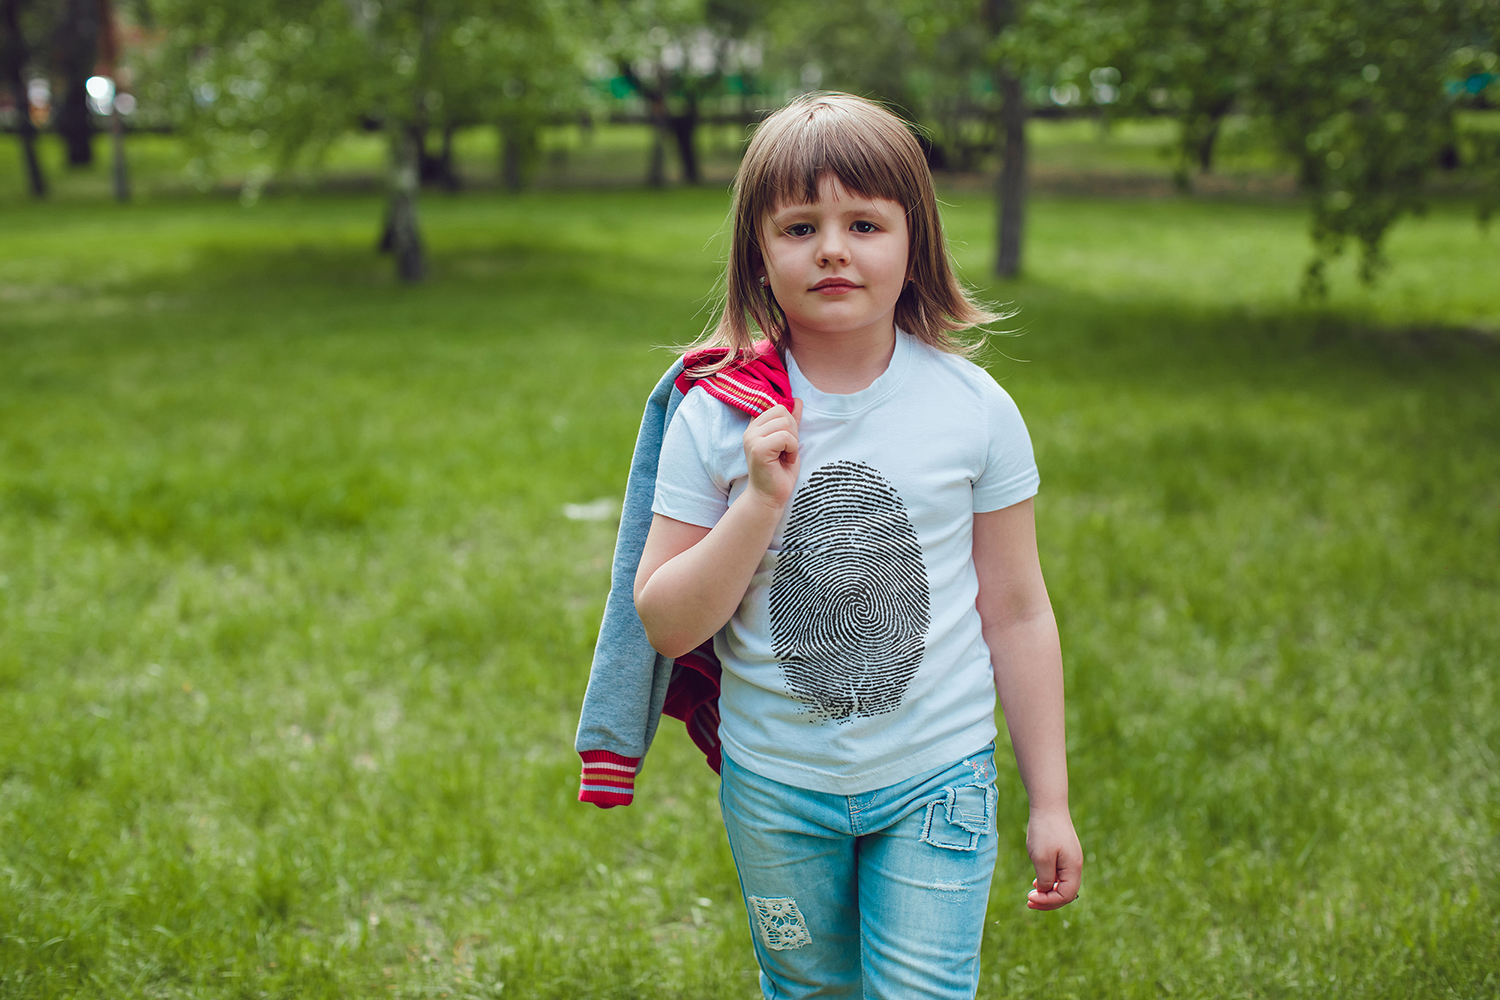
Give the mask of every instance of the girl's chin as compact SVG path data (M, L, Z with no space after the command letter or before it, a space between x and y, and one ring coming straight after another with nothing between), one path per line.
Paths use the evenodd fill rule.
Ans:
M803 321L788 315L788 323L794 339L800 335L815 337L822 336L839 336L864 334L878 336L894 334L894 317L872 318L864 321L856 320L841 322L825 317L813 318Z

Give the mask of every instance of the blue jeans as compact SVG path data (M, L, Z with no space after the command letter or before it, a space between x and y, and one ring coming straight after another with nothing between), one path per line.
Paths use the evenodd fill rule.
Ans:
M805 790L768 779L735 764L727 755L723 759L720 804L746 902L765 998L843 997L882 1000L973 998L977 987L981 938L996 854L994 749L993 744L966 758L883 789L849 796Z

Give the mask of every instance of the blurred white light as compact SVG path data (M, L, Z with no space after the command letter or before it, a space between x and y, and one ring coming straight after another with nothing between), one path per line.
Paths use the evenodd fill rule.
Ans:
M717 49L713 35L708 30L695 33L687 48L687 60L690 71L699 75L707 75L714 70L718 62Z
M27 94L28 100L34 107L46 107L50 102L51 91L49 82L43 78L34 78L27 83Z
M1081 90L1074 83L1068 83L1050 88L1049 95L1054 103L1063 106L1071 105L1078 102L1081 97Z
M137 102L135 97L128 93L122 93L117 95L114 101L114 107L116 111L123 115L127 116L133 114L137 106Z
M738 58L741 65L750 70L758 69L763 63L763 52L759 43L751 42L742 42L738 48Z
M620 509L620 502L614 498L604 497L585 504L563 504L562 509L563 516L569 520L586 521L606 521L618 517Z
M823 73L820 67L813 63L808 63L802 68L800 76L802 85L810 89L815 89L821 84L823 77Z
M1089 76L1090 81L1095 87L1110 86L1118 84L1121 78L1120 72L1115 67L1098 67L1090 71Z
M87 79L85 85L88 96L88 103L90 108L95 114L108 115L112 113L115 90L114 82L110 78L101 76L92 76Z
M1091 87L1091 95L1094 103L1106 105L1115 103L1119 95L1118 89L1114 86L1109 84L1097 84Z

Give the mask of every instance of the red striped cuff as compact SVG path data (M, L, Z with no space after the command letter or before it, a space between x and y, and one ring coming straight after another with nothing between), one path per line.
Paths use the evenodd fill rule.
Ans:
M579 795L579 801L592 803L602 808L608 808L618 805L628 805L632 802L635 777L640 758L627 757L601 750L580 751L583 763Z

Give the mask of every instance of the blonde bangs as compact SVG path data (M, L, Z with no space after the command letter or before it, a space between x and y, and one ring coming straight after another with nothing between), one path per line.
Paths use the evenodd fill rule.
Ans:
M896 201L909 209L920 202L926 168L918 145L898 119L874 105L848 107L830 101L801 111L782 120L769 119L757 133L736 186L746 192L740 210L756 222L783 206L816 202L820 179L831 174L853 195ZM759 144L765 145L764 156L753 155Z

